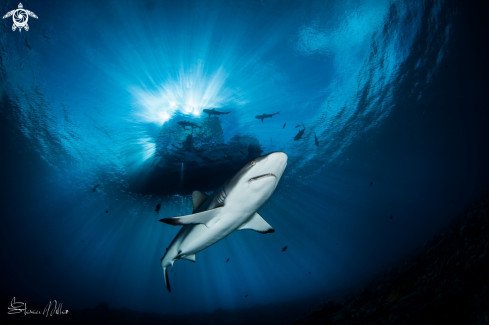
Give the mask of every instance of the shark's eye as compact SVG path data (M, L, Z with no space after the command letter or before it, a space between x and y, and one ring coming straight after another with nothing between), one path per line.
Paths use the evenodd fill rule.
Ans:
M254 160L250 162L251 166L254 166L256 164L255 160Z

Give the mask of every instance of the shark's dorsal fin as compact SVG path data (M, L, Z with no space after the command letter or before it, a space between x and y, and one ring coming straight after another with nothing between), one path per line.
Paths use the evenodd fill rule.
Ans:
M160 219L159 221L172 225L188 225L203 224L210 228L220 220L221 216L220 214L222 207L218 207L211 210L208 210L201 212L189 215L169 218Z
M256 231L263 234L276 232L275 231L258 213L255 213L249 220L240 226L237 230L241 230L248 229Z
M207 199L209 196L199 191L193 191L192 196L193 208L193 212L191 213L195 213L199 208Z
M195 263L195 254L190 254L192 255L184 255L179 258L183 259L188 260L194 263Z

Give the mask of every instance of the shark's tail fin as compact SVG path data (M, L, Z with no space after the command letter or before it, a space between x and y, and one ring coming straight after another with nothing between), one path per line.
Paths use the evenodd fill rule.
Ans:
M167 288L167 290L171 293L170 283L169 280L167 272L167 267L164 267L163 269L165 284Z

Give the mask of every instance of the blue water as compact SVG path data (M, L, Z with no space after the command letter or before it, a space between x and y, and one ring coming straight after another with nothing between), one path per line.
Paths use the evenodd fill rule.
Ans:
M477 6L454 1L351 0L338 1L31 1L23 7L34 12L39 19L29 18L29 31L12 31L12 17L0 23L1 205L0 249L2 293L26 302L46 302L57 298L68 309L82 309L106 300L111 307L163 313L206 312L317 297L336 298L349 291L355 291L375 274L426 241L486 188L489 180L488 68L487 23ZM180 159L174 173L179 181L173 184L153 173L152 168L174 152L160 144L168 139L181 144L191 132L172 127L183 118L198 124L207 120L206 107L232 112L219 117L224 144L241 135L257 138L262 152L285 151L290 160L275 193L258 212L277 232L264 235L251 231L238 231L197 255L195 264L179 260L169 274L173 293L167 293L159 260L179 229L157 221L162 218L192 213L191 195L182 188L200 183ZM133 180L160 184L166 195L156 189L142 190L131 185ZM18 7L16 2L1 2L1 15ZM293 141L300 128L294 126L304 123L306 130L302 140ZM254 116L281 111L262 122ZM153 210L158 203L162 204L159 214ZM224 178L233 176L227 169Z

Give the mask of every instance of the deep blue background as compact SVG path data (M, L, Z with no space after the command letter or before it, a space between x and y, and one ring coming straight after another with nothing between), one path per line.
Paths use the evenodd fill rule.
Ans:
M11 31L12 19L2 19L0 39L1 221L1 277L3 294L27 302L62 301L65 308L82 309L107 300L110 306L165 313L179 313L241 307L320 296L332 299L361 285L374 274L424 242L487 188L489 177L488 51L487 12L482 2L357 0L349 1L33 1L23 5L40 18L29 18L30 31ZM212 107L233 112L220 118L226 141L236 134L254 134L266 152L284 150L289 156L289 164L276 191L259 212L277 231L266 235L240 230L198 254L196 264L178 261L170 275L173 293L166 292L159 260L178 229L156 221L161 218L191 213L191 197L131 194L126 181L152 160L159 129L179 113L194 119L206 118L201 109ZM291 142L302 122L307 127L303 141ZM12 1L0 4L1 15L18 7ZM282 112L262 123L254 115ZM159 201L163 207L158 215L153 210ZM315 147L313 130L317 133L320 145ZM98 191L92 194L93 185L100 184Z

